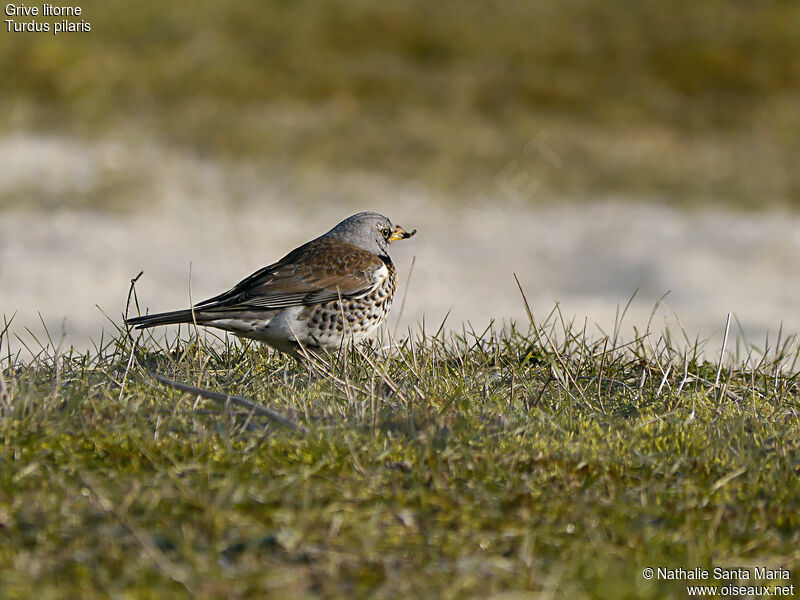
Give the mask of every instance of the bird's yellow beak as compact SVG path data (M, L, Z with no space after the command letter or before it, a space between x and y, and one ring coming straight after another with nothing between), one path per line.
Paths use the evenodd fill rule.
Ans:
M388 241L391 242L409 238L413 236L417 233L416 229L410 232L405 231L403 228L398 225L395 228L392 234L388 237Z

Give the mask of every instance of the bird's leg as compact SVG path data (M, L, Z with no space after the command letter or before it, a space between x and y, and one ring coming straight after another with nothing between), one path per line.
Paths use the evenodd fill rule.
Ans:
M309 386L323 377L324 373L320 373L321 369L322 358L313 350L307 346L302 344L296 343L292 349L288 354L294 358L299 368L306 373Z

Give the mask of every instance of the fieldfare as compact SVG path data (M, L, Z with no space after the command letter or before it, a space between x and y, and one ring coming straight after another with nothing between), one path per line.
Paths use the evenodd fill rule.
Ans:
M191 323L221 329L242 337L254 339L297 357L299 345L330 350L339 348L347 341L358 343L373 335L390 310L397 287L397 272L388 254L389 243L414 236L416 230L408 232L382 215L372 212L361 212L346 219L326 233L294 250L277 262L258 270L226 292L197 304L193 308L130 318L125 323L140 329L161 325Z

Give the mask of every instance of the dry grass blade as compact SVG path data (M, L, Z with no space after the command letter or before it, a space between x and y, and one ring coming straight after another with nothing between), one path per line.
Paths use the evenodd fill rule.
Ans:
M99 509L112 515L127 529L128 529L157 567L171 579L186 588L188 592L193 593L189 575L185 570L176 565L160 550L147 533L143 531L122 511L111 501L108 494L101 489L98 481L93 477L87 474L83 474L82 479L84 484L91 492L90 499Z

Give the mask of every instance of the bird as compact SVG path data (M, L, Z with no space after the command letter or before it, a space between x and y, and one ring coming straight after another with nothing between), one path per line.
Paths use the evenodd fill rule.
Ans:
M225 292L196 304L192 308L133 317L125 320L127 325L142 329L163 325L193 323L230 332L240 337L256 340L299 359L303 347L331 351L341 348L348 341L358 344L374 335L390 310L398 282L396 269L389 255L389 244L414 236L417 230L407 231L381 214L365 211L348 217L322 235L298 247L276 262L258 270Z

